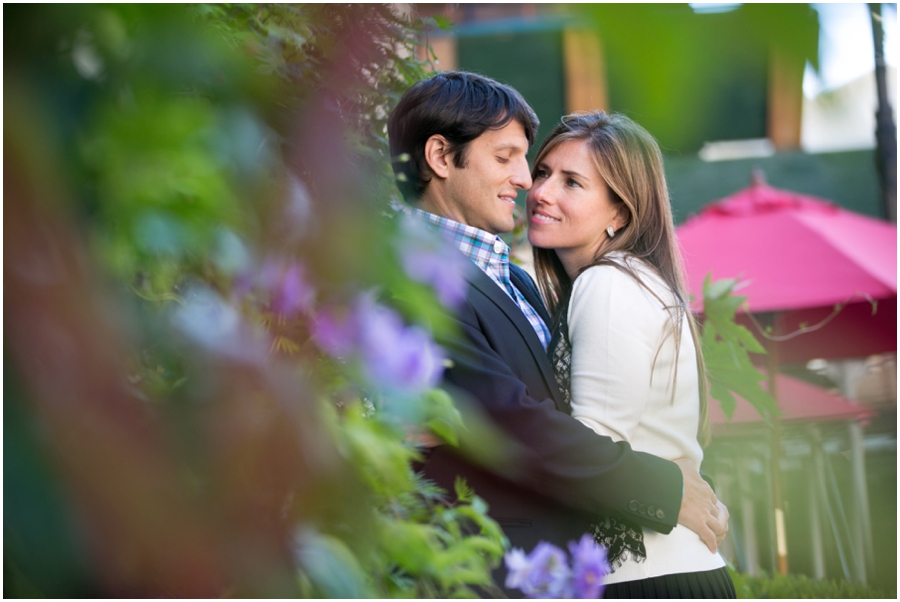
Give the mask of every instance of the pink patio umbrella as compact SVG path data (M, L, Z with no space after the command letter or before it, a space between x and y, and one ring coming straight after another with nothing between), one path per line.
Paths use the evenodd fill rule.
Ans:
M859 420L873 417L876 413L872 410L854 403L849 399L820 387L780 373L777 377L777 388L783 413L780 419L785 424L831 421ZM710 404L710 420L715 433L722 434L761 424L763 419L753 406L744 399L736 397L737 405L729 421L717 403Z
M825 200L767 186L758 176L753 185L710 205L676 229L683 250L689 289L696 299L702 299L702 284L708 273L713 279L738 278L747 285L738 292L748 297L749 310L754 314L770 313L774 319L773 334L782 335L796 331L801 324L815 325L830 315L835 304L847 304L836 317L821 329L780 343L778 350L780 364L805 362L813 358L832 359L863 356L896 350L897 230L895 225L845 210ZM874 314L869 300L877 301L877 310Z
M702 299L702 285L708 274L714 279L737 278L747 284L739 293L747 297L749 312L766 320L772 328L771 335L782 336L795 332L803 324L814 325L829 317L835 304L849 304L820 329L775 344L769 343L768 374L777 374L777 365L809 361L813 358L838 359L896 351L897 226L844 210L825 200L771 187L765 184L760 174L754 174L753 185L706 207L676 230L683 250L689 289L696 299ZM787 550L784 541L783 510L778 459L780 455L780 419L773 420L771 457L774 513L776 524L778 571L787 573ZM770 389L785 417L796 413L792 403L805 398L777 392L781 379L770 379ZM861 429L855 422L854 458L862 465ZM864 495L860 505L867 508L860 527L869 532L867 505ZM865 470L857 470L864 491ZM872 314L870 301L878 301L878 311Z

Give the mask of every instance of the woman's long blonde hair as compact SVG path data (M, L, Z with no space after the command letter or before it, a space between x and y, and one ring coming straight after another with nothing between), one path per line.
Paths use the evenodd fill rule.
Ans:
M627 273L643 286L650 290L635 271L624 262L617 262L608 257L609 252L618 251L642 259L656 271L675 295L676 304L670 306L660 299L673 315L673 329L677 354L680 347L681 325L683 319L687 320L696 349L700 390L700 421L698 427L698 439L704 447L709 443L710 433L707 399L708 389L705 364L701 350L698 325L688 308L688 298L664 173L662 156L656 141L645 129L624 115L594 111L589 113L577 113L566 116L544 141L538 151L534 166L539 165L550 151L566 141L585 141L594 164L609 189L611 202L624 208L627 223L599 248L592 262L580 270L599 265L611 265ZM567 274L555 251L551 249L533 248L535 268L540 289L556 322L571 293L573 281ZM673 396L677 373L677 368L673 378Z

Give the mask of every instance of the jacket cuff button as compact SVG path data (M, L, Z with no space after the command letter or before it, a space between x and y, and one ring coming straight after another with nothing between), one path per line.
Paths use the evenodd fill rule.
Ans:
M628 509L635 513L638 509L638 502L634 500L632 500L629 504Z

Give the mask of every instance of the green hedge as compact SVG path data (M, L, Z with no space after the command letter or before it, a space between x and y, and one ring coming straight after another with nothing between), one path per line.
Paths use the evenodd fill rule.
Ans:
M804 575L770 575L763 573L759 576L752 576L735 572L729 569L736 588L737 597L747 599L786 599L867 598L890 598L884 592L861 585L842 580L817 580Z

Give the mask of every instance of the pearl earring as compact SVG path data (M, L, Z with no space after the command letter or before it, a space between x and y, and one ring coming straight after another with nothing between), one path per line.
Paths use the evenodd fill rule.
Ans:
M615 230L613 229L612 225L611 225L607 227L606 231L609 237L612 238L613 238L615 234Z

